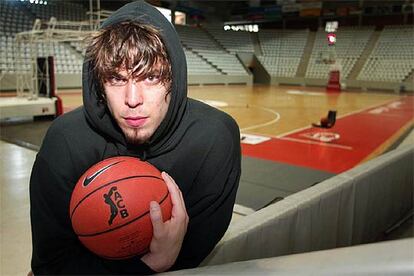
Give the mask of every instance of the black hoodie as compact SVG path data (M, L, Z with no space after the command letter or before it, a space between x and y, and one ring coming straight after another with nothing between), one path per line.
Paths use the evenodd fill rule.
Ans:
M170 104L165 118L149 141L141 146L132 146L128 145L122 132L114 121L105 105L97 98L97 81L91 73L91 65L85 61L83 68L83 106L56 119L48 130L33 167L30 183L30 196L33 249L32 260L32 269L36 275L49 274L145 274L154 272L140 260L140 256L125 260L115 261L103 259L93 254L81 244L73 230L69 216L69 202L73 188L80 176L92 165L106 158L121 155L135 156L156 166L159 170L169 172L182 191L190 220L182 248L173 269L196 267L209 253L224 234L230 221L240 175L240 139L238 126L230 116L200 102L187 98L187 73L185 56L177 34L171 24L156 9L142 1L126 4L104 22L103 27L125 20L135 20L150 24L159 30L167 49L172 67L172 87Z

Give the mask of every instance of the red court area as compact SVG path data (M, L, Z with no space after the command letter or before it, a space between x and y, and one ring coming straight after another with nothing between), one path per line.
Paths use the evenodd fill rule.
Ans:
M311 168L333 173L341 173L353 167L359 163L384 151L404 133L414 123L414 97L406 96L379 106L374 107L338 118L333 128L326 129L311 127L278 137L256 145L242 144L243 155Z

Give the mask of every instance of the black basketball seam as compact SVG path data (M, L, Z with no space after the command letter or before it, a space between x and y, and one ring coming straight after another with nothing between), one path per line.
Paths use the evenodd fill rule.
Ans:
M77 234L79 238L80 237L91 237L107 233L113 231L130 224L135 221L145 216L150 212L148 211L146 211L146 212L137 217L130 221L124 224L118 226L112 229L107 230L99 232L92 234ZM161 205L167 198L169 193L167 189L167 192L164 197L163 197L159 203ZM156 176L155 178L157 178Z
M129 258L135 256L139 256L147 252L149 250L143 250L139 252L138 253L125 255L116 257L104 255L103 254L99 254L100 257L101 255L101 257L113 260L121 260L127 258Z
M91 166L87 171L92 170L99 168L102 164L101 163L105 161L109 162L114 159L121 159L120 162L128 161L124 159L135 159L141 160L139 159L134 157L128 156L114 156L103 160L102 161Z
M164 180L161 178L156 176L150 175L133 175L135 176L130 176L123 178L117 179L113 181L107 183L95 189L83 197L76 205L73 209L70 215L70 219L72 219L74 213L80 204L87 198L92 194L97 191L107 186L117 182L134 178L141 178L146 177L159 179L160 180Z
M97 171L91 175L85 177L82 184L84 188L91 184L96 178L97 177L113 166L120 163L126 161L124 160L120 160L120 161L113 163L109 164L106 166Z

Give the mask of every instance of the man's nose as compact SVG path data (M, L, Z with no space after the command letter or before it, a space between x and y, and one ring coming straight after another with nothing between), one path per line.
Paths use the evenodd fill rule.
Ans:
M139 81L135 81L131 80L128 83L125 99L125 104L132 108L137 107L137 106L142 104L143 102L143 95L142 86L141 86Z

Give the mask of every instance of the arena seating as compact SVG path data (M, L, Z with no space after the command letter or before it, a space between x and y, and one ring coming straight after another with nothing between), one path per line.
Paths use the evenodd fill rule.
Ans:
M0 21L0 36L4 36L9 37L14 36L14 34L19 32L26 31L31 29L33 24L34 18L28 14L18 6L6 1L0 1L0 8L1 12Z
M284 31L280 30L261 30L258 34L263 55L268 56L296 57L301 57L306 43L307 38L308 30L288 30Z
M310 57L304 56L305 46L309 48L309 30L272 30L262 29L257 33L225 31L222 26L213 25L203 26L176 26L184 48L188 63L188 74L196 76L209 75L220 76L220 83L227 83L224 78L244 77L249 76L249 72L239 58L239 54L255 54L258 60L271 77L298 78L304 76L306 80L324 82L332 65L328 62L334 55L333 47L327 46L326 32L322 29L317 30ZM414 41L414 30L412 26L388 26L382 30L378 40L373 49L365 49L374 32L374 27L341 27L337 33L337 42L335 46L335 57L340 66L342 80L346 81L354 66L359 68L353 71L352 80L368 82L384 82L395 86L402 82L409 83L414 73L414 52L412 48ZM30 71L30 45L22 45L25 49L17 56L17 45L14 39L16 33L31 30L35 19L39 18L46 22L53 16L60 21L65 20L79 21L88 19L85 8L81 4L62 2L52 2L47 5L35 5L18 1L0 1L0 71L2 76L15 73L17 70ZM55 42L52 47L53 51L49 51L49 46L39 45L35 46L37 56L53 54L55 58L56 70L58 74L80 74L85 50L82 42Z
M52 16L56 18L61 21L79 21L88 20L86 15L86 11L82 5L80 4L65 2L62 1L57 4L55 2L51 2L47 5L38 5L26 4L27 9L32 12L35 17L45 20L49 20Z
M57 57L56 64L57 73L63 73L80 74L81 72L82 67L83 59L81 56L74 53L70 51L69 47L60 42L57 46L55 43L55 48L54 52L55 52Z
M198 55L189 50L185 50L185 55L186 55L188 71L190 71L194 74L215 75L221 75L221 73L215 68L204 60Z
M71 20L76 21L85 20L86 12L81 5L70 3L51 3L47 5L31 5L28 3L14 3L1 1L0 6L4 15L0 16L0 46L1 50L0 63L0 68L2 72L9 73L14 73L18 70L28 72L30 71L31 57L30 53L31 47L25 43L23 45L22 53L18 54L16 50L17 44L14 38L17 33L31 30L35 18L43 19L46 22L53 16L58 18L58 20ZM81 74L82 55L77 55L73 53L70 45L63 43L53 43L49 45L44 43L37 43L34 47L37 56L41 57L51 55L55 55L56 73Z
M197 27L184 26L178 25L176 29L180 37L182 43L185 48L195 50L201 50L220 51L225 50L216 42L204 31Z
M14 72L13 51L13 38L10 36L1 36L0 39L0 49L1 47L0 56L0 70L7 73Z
M222 72L227 75L247 75L247 73L240 61L238 60L236 56L222 51L217 52L209 51L200 51L200 53L206 60L212 64Z
M271 76L294 77L296 74L307 40L308 30L283 31L271 30L263 30L258 33L262 54L264 55L258 56L259 60Z
M197 51L203 50L217 52L222 50L215 44L211 40L205 33L201 32L198 28L182 26L177 26L176 29L179 34L182 43L185 50L187 61L188 72L192 72L195 74L218 75L221 75L221 72L217 70L214 66L206 61Z
M33 24L33 19L29 16L22 10L18 6L6 1L0 1L0 8L1 12L0 21L0 71L4 73L11 73L15 72L14 51L16 48L14 44L14 35L19 32L26 31L31 29Z
M70 51L64 44L60 43L53 43L50 50L47 44L38 43L36 44L37 56L40 57L44 57L54 55L55 58L56 72L59 73L81 74L82 58ZM30 53L30 46L26 43L23 44L24 52L19 59L17 52L13 52L13 48L17 45L11 37L7 37L5 41L6 41L6 63L1 62L0 64L1 68L5 68L7 72L11 73L19 71L23 71L28 72L30 71L31 58ZM4 43L4 37L1 37L1 43ZM2 54L3 57L3 51Z
M254 48L250 33L243 31L225 31L222 25L207 25L205 28L207 32L211 34L224 49L233 54L240 52L247 52L254 53Z
M186 51L188 66L188 70L189 74L197 74L209 67L215 68L216 74L229 75L247 75L247 73L240 61L237 59L236 55L228 52L204 30L196 27L180 26L175 26L178 32L183 45ZM194 54L187 54L191 52ZM210 70L209 73L213 73Z
M76 50L80 55L81 53L84 57L86 51L85 46L86 45L82 42L76 41L71 41L70 44L72 48Z
M363 27L359 28L343 27L336 33L337 39L336 45L334 46L328 46L326 37L327 33L322 28L317 31L315 42L305 75L308 78L324 79L328 78L330 68L329 59L335 58L341 67L341 79L346 79L365 47L374 29L373 27ZM335 51L331 48L335 47ZM336 55L334 58L334 51Z
M413 49L414 41L414 28L411 26L389 26L384 28L376 45L364 66L357 79L360 80L394 82L399 82L404 80L414 69L414 53Z
M296 74L297 69L300 61L300 57L290 57L268 56L258 56L258 58L261 63L266 69L268 73L272 76L290 77L294 77Z

